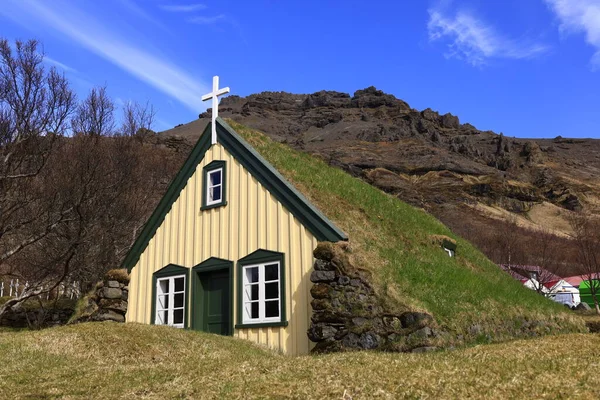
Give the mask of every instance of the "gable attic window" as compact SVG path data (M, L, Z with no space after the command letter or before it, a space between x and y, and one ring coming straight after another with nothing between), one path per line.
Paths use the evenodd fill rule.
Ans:
M227 205L226 204L226 162L221 160L214 160L203 168L203 186L202 205L201 209L204 210Z
M442 246L445 252L447 253L449 257L455 257L456 253L456 249L457 247L456 243L454 243L448 240L444 239L442 243Z
M171 264L155 272L153 276L152 319L152 323L156 325L167 325L179 328L186 328L187 300L187 282L188 268Z
M284 259L283 254L264 250L259 250L238 261L238 323L235 328L243 328L267 326L287 326L285 307L285 290Z

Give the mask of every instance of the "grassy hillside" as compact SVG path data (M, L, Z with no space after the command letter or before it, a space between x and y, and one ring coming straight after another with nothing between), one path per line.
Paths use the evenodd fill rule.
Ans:
M598 398L600 394L600 377L592 372L600 355L600 336L591 334L571 334L474 347L450 352L419 354L357 352L318 356L288 357L270 352L243 340L172 328L134 324L89 323L38 331L16 332L0 332L0 399L40 399L135 398L154 399L177 398L313 398L317 399L404 398ZM577 342L577 351L571 346Z
M432 313L442 327L465 338L466 341L490 341L522 335L541 334L562 331L580 331L585 329L583 321L560 306L530 291L504 273L468 242L455 235L434 217L399 200L309 155L295 151L284 145L274 142L266 136L232 121L227 121L289 180L343 230L349 235L354 264L373 271L378 291L397 309L423 310ZM439 244L432 239L436 235L443 235L456 239L458 246L456 259L448 257Z

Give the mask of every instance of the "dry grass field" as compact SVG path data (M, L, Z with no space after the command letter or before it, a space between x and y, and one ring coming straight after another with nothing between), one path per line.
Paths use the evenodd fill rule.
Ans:
M243 340L166 327L133 324L90 323L36 331L0 331L0 399L109 399L130 398L153 399L222 399L281 398L322 399L410 398L435 399L445 398L500 399L592 399L600 397L600 377L595 372L600 362L600 336L595 334L569 334L464 348L451 351L421 354L408 354L361 352L314 356L288 357L265 350Z

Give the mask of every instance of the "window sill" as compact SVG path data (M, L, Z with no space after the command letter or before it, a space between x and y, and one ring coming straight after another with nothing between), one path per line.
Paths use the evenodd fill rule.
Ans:
M202 211L206 210L220 207L225 206L227 205L227 201L223 201L225 202L222 202L210 205L206 205L202 206L200 210Z
M278 322L256 323L249 323L237 324L235 325L235 329L248 329L253 328L274 327L287 327L288 325L288 321L284 321L282 322Z

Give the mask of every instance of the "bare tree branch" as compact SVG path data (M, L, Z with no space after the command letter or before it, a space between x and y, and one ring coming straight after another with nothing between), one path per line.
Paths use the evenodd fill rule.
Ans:
M123 109L123 121L121 131L123 135L132 137L137 135L142 137L152 130L156 112L153 106L147 101L145 105L135 102L128 102Z
M102 136L108 136L114 133L115 126L114 115L115 106L113 102L109 97L106 91L106 87L101 87L97 88L93 88L87 98L78 106L74 116L71 121L73 133L80 134Z

